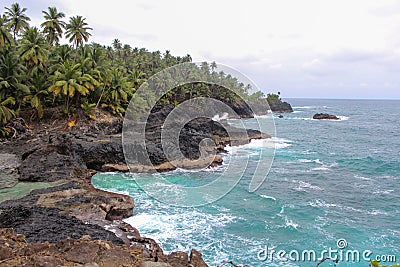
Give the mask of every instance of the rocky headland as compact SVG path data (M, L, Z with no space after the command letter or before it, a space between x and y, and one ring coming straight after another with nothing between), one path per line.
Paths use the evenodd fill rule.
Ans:
M318 113L314 115L313 114L313 119L322 120L339 120L340 118L334 115L323 113Z
M272 112L281 113L289 113L293 112L293 110L291 106L288 102L282 101L279 97L279 99L268 100L268 104Z

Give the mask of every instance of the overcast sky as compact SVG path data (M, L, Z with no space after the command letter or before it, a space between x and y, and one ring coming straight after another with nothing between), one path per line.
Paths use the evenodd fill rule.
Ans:
M249 77L265 92L280 91L283 97L340 98L375 98L400 99L400 1L392 0L278 0L251 1L205 0L199 1L177 0L170 1L160 0L99 1L85 0L52 1L48 0L17 1L23 6L28 8L27 14L32 18L32 25L39 25L42 19L41 10L45 10L49 6L55 6L68 16L81 15L86 17L89 24L94 29L90 41L111 45L113 39L117 38L133 47L145 47L151 51L158 50L164 52L167 48L174 55L191 55L194 61L214 61L234 67ZM2 0L3 6L9 6L16 1Z

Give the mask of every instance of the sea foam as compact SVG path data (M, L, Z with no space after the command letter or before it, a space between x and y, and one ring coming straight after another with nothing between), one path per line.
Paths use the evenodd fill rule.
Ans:
M233 147L229 145L224 148L230 153L235 152L239 150L246 149L252 149L269 148L282 149L288 147L292 145L293 141L287 139L275 137L271 137L273 138L261 139L253 139L247 144L239 146L235 146Z

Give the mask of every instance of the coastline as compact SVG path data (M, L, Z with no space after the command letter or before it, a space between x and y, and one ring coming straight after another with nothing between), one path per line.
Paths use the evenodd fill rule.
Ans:
M39 255L50 253L52 258L59 258L59 252L52 251L52 245L73 238L77 246L81 244L104 244L107 248L134 253L125 246L133 246L136 255L132 260L138 266L153 266L149 262L163 262L172 266L207 266L198 251L194 250L189 254L180 251L165 255L161 248L154 240L140 236L138 230L121 221L133 215L134 202L131 197L94 188L91 183L91 177L97 171L116 170L125 163L119 131L121 127L119 118L115 117L110 120L93 121L89 126L85 123L78 125L69 131L57 131L47 132L45 123L37 132L2 144L0 153L15 155L18 160L11 168L18 171L18 182L24 182L27 186L43 182L43 188L33 190L20 198L6 200L0 203L1 228L13 228L13 230L4 230L6 241L15 239L15 234L22 240L27 240L28 246L41 246L51 243L34 252L30 252L29 257L36 257L34 262L38 264L43 263ZM212 136L218 140L218 152L223 152L226 145L234 141L239 144L248 143L251 139L268 138L269 136L254 130L249 130L247 137L231 140L222 132L220 123L210 120L192 124L194 128L201 129L205 123L214 126L206 129L213 129ZM26 255L21 251L10 257L2 256L0 265L15 262L22 264ZM174 169L169 162L163 162L158 171L168 171ZM68 265L80 261L73 258L68 259L64 258L62 264ZM221 157L215 156L212 164L222 164ZM99 259L102 254L97 254L92 260ZM204 132L197 135L204 137ZM6 189L12 192L13 187Z

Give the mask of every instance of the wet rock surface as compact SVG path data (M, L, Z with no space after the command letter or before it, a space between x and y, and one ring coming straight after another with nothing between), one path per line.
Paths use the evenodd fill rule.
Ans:
M107 240L115 244L123 244L122 240L118 238L112 233L97 225L87 224L73 216L60 213L59 209L37 206L29 207L20 205L18 206L8 206L7 204L0 206L0 228L13 228L16 233L23 234L25 235L28 242L43 242L47 241L53 243L68 238L78 239L85 235L90 235L92 239Z
M269 106L272 112L285 113L289 113L293 112L293 110L290 104L287 102L279 100L280 101L268 101Z
M320 119L329 120L339 120L340 118L334 115L323 113L318 113L313 116L313 119L317 119L322 120Z
M18 168L20 164L18 157L14 154L6 153L2 153L4 154L0 154L0 188L10 187L14 186L17 182L19 177Z
M12 228L0 228L0 266L102 266L107 267L111 266L148 267L176 267L185 266L204 267L208 265L203 261L199 252L192 250L189 257L186 252L175 252L168 255L163 254L161 250L145 240L146 246L142 245L140 242L134 243L130 246L119 245L114 243L102 240L95 240L86 234L78 239L67 238L56 242L28 242L24 235L16 233Z

